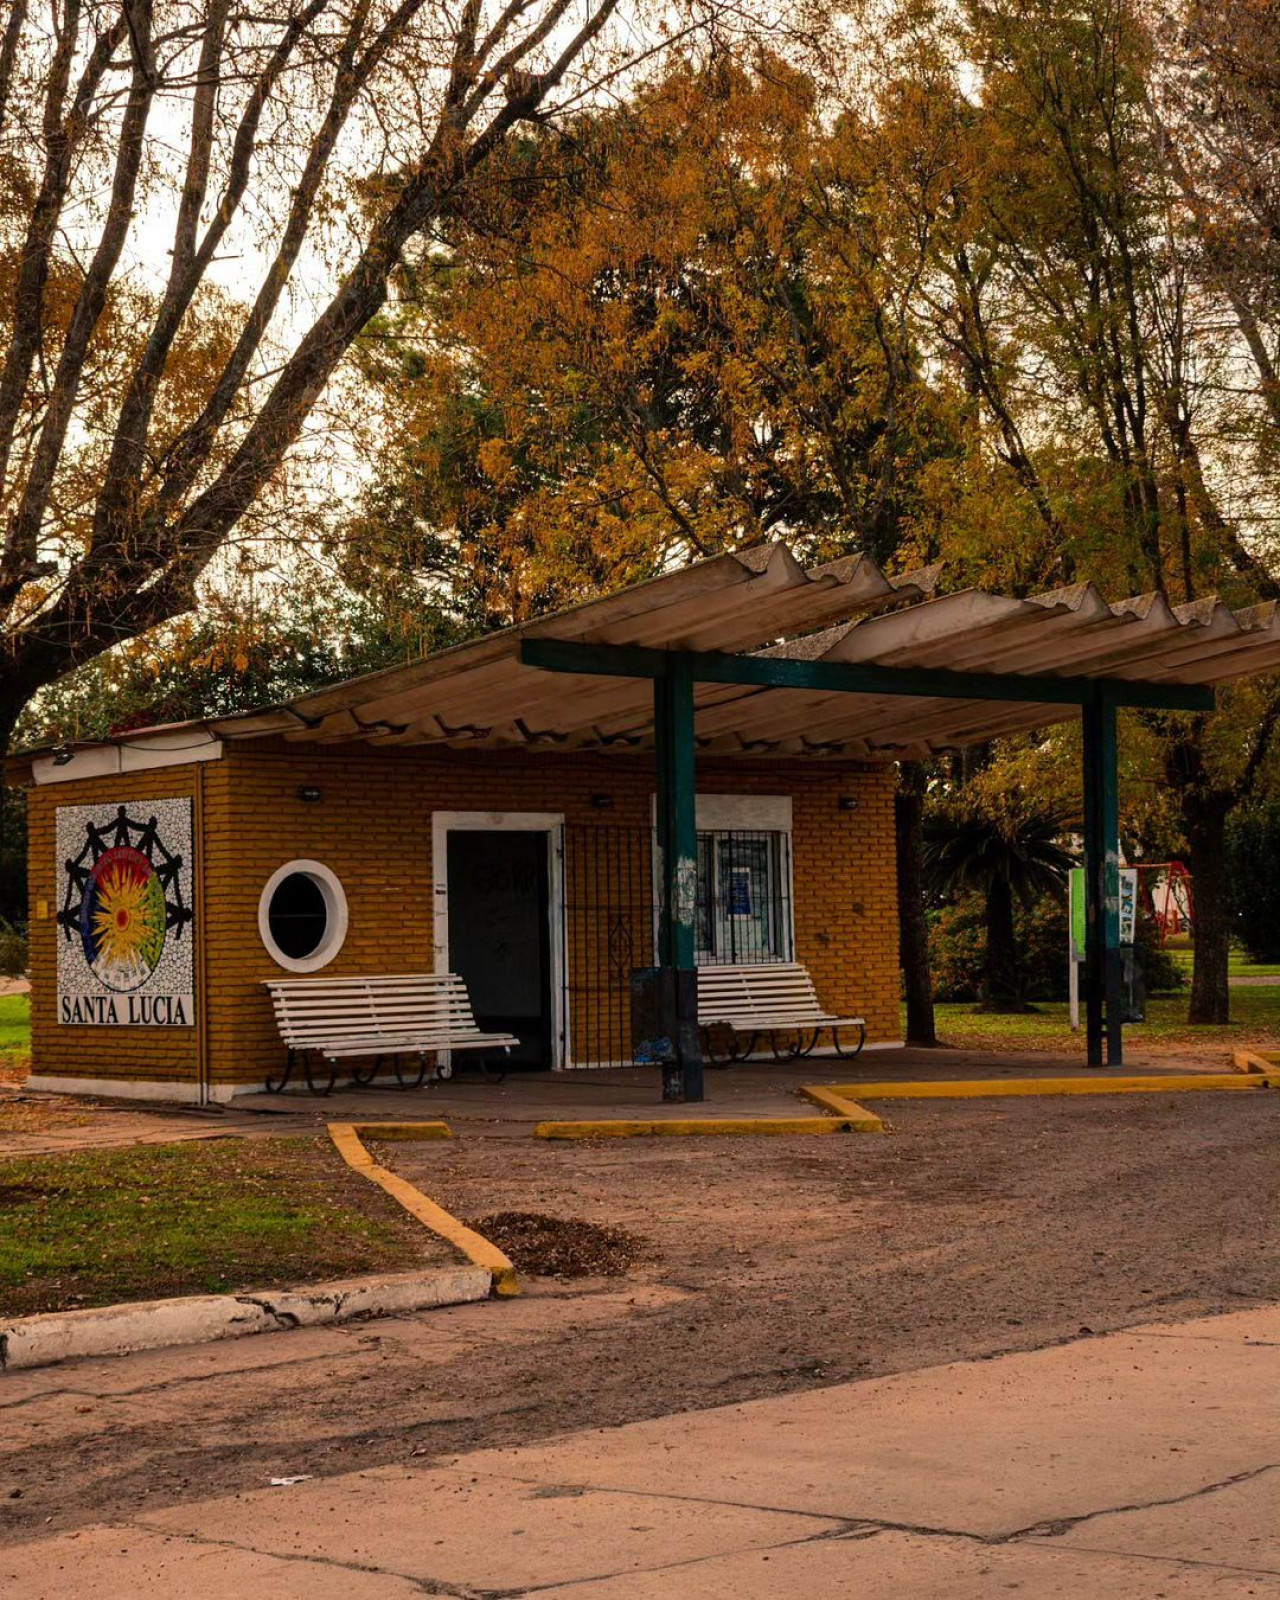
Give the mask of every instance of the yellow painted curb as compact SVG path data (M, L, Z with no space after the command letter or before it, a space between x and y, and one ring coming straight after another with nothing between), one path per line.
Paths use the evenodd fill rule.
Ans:
M863 1111L859 1117L811 1117L659 1119L610 1119L538 1123L534 1131L534 1138L571 1140L601 1137L814 1135L852 1132L880 1131L880 1120ZM874 1129L864 1125L872 1121L878 1126Z
M837 1117L854 1121L858 1132L887 1133L890 1127L882 1118L830 1086L812 1085L801 1085L796 1093Z
M513 1263L497 1246L466 1226L405 1180L378 1164L360 1138L361 1131L382 1138L385 1124L359 1124L328 1124L329 1134L336 1148L350 1167L382 1188L427 1228L446 1240L474 1263L492 1274L494 1292L501 1296L515 1296L520 1291ZM402 1131L390 1137L405 1138L435 1138L451 1136L445 1124L391 1124ZM445 1127L445 1134L432 1131L416 1135L405 1130L415 1127L433 1130Z
M445 1139L452 1139L454 1135L448 1124L442 1121L427 1121L414 1123L376 1122L351 1124L357 1134L390 1141L411 1141Z
M1280 1065L1280 1054L1253 1051L1246 1049L1239 1049L1233 1052L1232 1062L1234 1071L1249 1074L1265 1074L1275 1071Z
M1280 1071L1271 1071L1246 1075L1225 1072L1213 1074L1114 1078L1064 1078L868 1083L831 1086L837 1095L856 1094L863 1099L975 1098L1044 1095L1121 1094L1280 1088Z

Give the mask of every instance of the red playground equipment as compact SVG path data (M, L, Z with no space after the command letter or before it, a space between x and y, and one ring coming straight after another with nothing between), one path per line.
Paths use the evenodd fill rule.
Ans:
M1185 865L1177 860L1164 863L1136 864L1141 902L1158 929L1161 946L1172 937L1192 931L1194 926L1194 905L1192 877Z

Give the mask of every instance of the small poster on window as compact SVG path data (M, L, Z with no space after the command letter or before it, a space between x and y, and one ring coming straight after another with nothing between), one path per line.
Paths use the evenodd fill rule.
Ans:
M104 1026L184 1027L194 1025L192 834L191 800L176 798L56 809L57 867L59 886L57 985L59 1023Z
M752 907L752 884L750 868L745 867L733 867L731 874L729 915L749 917L753 914Z

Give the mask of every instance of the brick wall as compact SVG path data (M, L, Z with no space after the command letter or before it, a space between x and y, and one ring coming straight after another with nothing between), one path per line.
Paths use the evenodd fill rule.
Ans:
M263 982L282 973L258 937L258 901L268 876L291 858L318 859L340 878L348 900L350 923L346 942L325 975L433 970L432 812L438 811L521 811L562 813L569 827L648 828L653 785L650 763L639 758L373 750L357 745L302 746L281 741L237 747L204 768L204 845L208 1055L213 1083L259 1084L283 1059ZM792 794L797 958L809 965L824 1004L866 1015L873 1041L899 1038L897 943L891 773L833 767L700 762L697 781L700 793ZM37 1073L195 1077L195 1038L145 1035L139 1029L59 1028L53 1020L53 925L33 929ZM196 768L48 786L32 793L32 897L53 896L53 804L191 793ZM303 785L322 790L318 804L297 797ZM857 811L838 810L839 795L857 796ZM610 797L608 810L591 804L600 794Z

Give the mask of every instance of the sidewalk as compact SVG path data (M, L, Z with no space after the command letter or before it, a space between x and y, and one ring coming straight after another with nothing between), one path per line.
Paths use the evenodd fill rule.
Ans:
M791 1596L872 1600L970 1600L990 1596L1177 1600L1280 1596L1280 1306L1138 1330L1041 1350L567 1436L539 1446L477 1452L431 1468L390 1467L145 1512L124 1522L0 1550L0 1591L39 1600L74 1592L80 1600L183 1594L184 1600L222 1600L262 1584L278 1600L404 1600L422 1593L461 1596L537 1594L559 1600L784 1600Z

